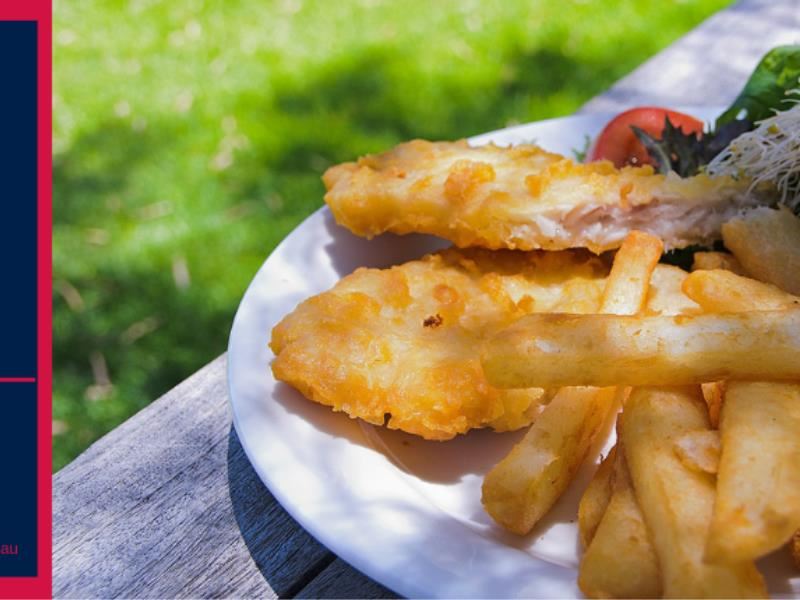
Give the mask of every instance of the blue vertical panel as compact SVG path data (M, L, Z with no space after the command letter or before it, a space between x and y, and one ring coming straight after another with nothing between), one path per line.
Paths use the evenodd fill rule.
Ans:
M36 424L37 418L36 383L7 381L12 378L36 377L36 275L37 263L36 240L37 196L36 166L37 102L36 64L37 54L37 24L32 21L0 21L0 279L0 441L0 576L35 576L37 549Z

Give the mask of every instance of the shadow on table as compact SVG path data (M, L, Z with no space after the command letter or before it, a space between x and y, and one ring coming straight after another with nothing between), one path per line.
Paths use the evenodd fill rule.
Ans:
M282 507L263 484L251 465L239 441L235 429L231 427L228 438L227 466L229 491L233 512L244 541L254 562L273 591L281 598L290 598L304 595L303 591L335 561L335 555L309 535ZM338 578L335 588L316 590L327 597L363 597L366 591L374 598L397 598L395 594L351 568L346 578Z

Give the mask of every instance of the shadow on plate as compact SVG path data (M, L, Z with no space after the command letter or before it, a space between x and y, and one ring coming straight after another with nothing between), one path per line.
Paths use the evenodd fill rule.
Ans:
M488 429L474 430L446 441L431 441L404 432L362 424L365 435L377 450L382 452L394 462L403 471L419 479L432 483L456 483L466 475L472 474L482 476L495 464L505 456L510 450L524 435L525 429L512 432L498 433Z
M325 245L325 249L336 272L342 277L353 272L358 267L385 268L419 258L426 254L442 249L451 245L448 241L432 236L419 234L397 235L389 233L369 239L356 236L345 228L337 224L330 210L323 210L324 225L331 237L331 241Z
M301 418L322 433L342 438L383 455L402 471L416 478L432 483L457 483L466 475L472 474L481 476L506 455L513 445L523 437L525 430L500 433L489 430L475 430L447 441L431 441L403 432L369 424L359 419L352 419L344 413L333 411L328 407L306 399L297 390L286 384L278 382L274 388L273 399L288 412Z
M770 597L792 598L795 597L795 589L793 589L792 579L796 579L797 570L794 564L788 548L784 546L757 561L757 566L768 585L768 592Z
M360 420L353 419L341 412L334 412L330 407L308 400L299 392L285 383L277 382L273 390L272 398L289 413L299 417L323 434L346 439L351 443L380 452L382 451L375 448L374 443L366 438ZM366 423L364 427L370 427Z

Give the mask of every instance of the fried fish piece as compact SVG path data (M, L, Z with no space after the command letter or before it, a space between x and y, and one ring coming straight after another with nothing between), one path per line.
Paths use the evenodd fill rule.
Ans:
M482 342L523 315L542 311L596 312L608 272L607 262L584 251L545 252L491 251L479 249L449 249L385 270L363 268L346 277L328 291L304 301L272 330L271 347L276 357L271 367L276 379L287 382L310 399L366 421L437 440L446 440L473 428L490 427L500 431L516 429L531 423L546 399L544 389L501 390L488 385L479 362Z
M596 253L619 247L629 230L639 230L661 237L667 249L707 243L720 238L721 226L744 208L765 203L758 193L747 194L749 182L701 174L690 178L654 173L650 166L616 169L609 160L580 165L567 158L530 145L499 147L491 144L474 148L465 142L432 142L417 140L401 144L390 151L332 167L322 176L328 192L324 198L339 223L358 235L370 237L389 231L400 234L416 232L438 235L461 247L478 246L492 249L551 250L584 247Z

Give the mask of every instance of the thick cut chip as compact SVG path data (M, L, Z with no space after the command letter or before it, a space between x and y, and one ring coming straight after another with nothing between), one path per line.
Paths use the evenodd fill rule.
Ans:
M538 413L542 390L501 391L487 384L480 365L479 354L482 341L525 314L537 311L595 312L599 307L608 269L606 263L584 251L568 251L556 253L449 249L387 270L361 269L343 279L332 289L304 302L273 329L271 346L276 355L272 367L275 377L299 389L307 398L375 424L383 424L431 439L442 440L481 426L510 431L530 423Z
M709 312L726 312L756 310L778 310L786 308L800 307L800 297L788 293L770 284L765 283L724 270L702 270L691 273L685 280L682 287L685 294Z
M637 231L631 231L616 254L604 291L601 308L603 314L635 315L644 309L648 301L650 281L657 264L663 253L664 245L657 237Z
M419 232L441 236L461 247L474 246L528 250L585 247L597 253L619 247L628 232L639 229L662 239L668 248L707 243L720 237L720 227L745 207L761 204L756 194L746 195L750 182L699 175L685 180L674 174L655 174L650 166L615 169L610 161L582 164L530 145L505 148L491 145L472 147L465 142L430 142L415 139L387 152L330 168L323 177L327 190L325 198L337 221L358 235L371 237L387 231L401 234Z
M583 547L587 548L591 542L611 498L614 486L614 464L616 453L616 445L601 462L581 498L578 509L578 519L579 537Z
M716 562L738 562L757 558L785 544L800 526L800 384L729 382L721 416L720 428L722 447L717 482L717 495L706 550L706 559Z
M800 294L800 219L785 207L775 210L764 207L760 207L739 218L731 220L722 227L722 234L725 245L734 254L748 274L759 280L774 284L780 288L794 294Z
M709 414L710 423L713 429L717 429L719 424L719 420L721 409L724 399L724 394L726 382L722 379L721 381L709 382L701 384L701 388L703 396L706 402Z
M689 273L682 269L674 266L659 263L651 275L646 307L641 314L654 315L685 315L698 314L702 312L701 308L683 292L682 287Z
M683 388L635 388L626 404L623 415L620 439L630 471L633 485L661 570L664 596L670 598L743 598L764 597L766 593L763 579L751 561L722 566L704 562L704 552L715 495L715 483L712 475L686 466L675 453L675 441L689 432L708 430L709 425L706 408L698 386Z
M720 459L714 515L707 545L708 560L731 562L754 559L782 545L800 524L800 383L749 383L731 382L726 390L721 415L722 454ZM684 281L683 289L706 310L723 312L762 309L779 309L800 306L800 299L771 285L726 272L717 270L693 273Z
M546 406L538 420L509 454L487 474L482 487L482 502L488 514L504 527L518 534L526 534L551 507L564 491L584 459L593 440L605 422L616 397L625 395L625 390L614 388L599 389L570 387L561 389L552 401ZM616 314L636 314L644 308L648 295L649 281L664 248L661 241L647 234L635 231L629 234L615 257L604 291L600 312Z
M483 364L488 380L494 385L507 388L550 387L569 385L680 385L728 379L759 380L770 379L785 380L800 379L800 307L785 310L678 316L644 316L539 314L526 316L487 342L483 352Z
M693 258L692 271L705 270L713 270L720 269L730 271L742 275L746 273L736 257L731 254L723 252L709 252L699 251L694 253Z
M578 583L582 591L590 598L659 598L662 593L661 573L656 555L630 480L630 476L623 451L618 451L615 460L615 472L613 492L593 539L582 560L579 572Z
M718 472L721 443L719 432L711 429L690 431L675 440L675 450L676 454L686 467L698 471L714 474Z
M520 535L526 535L554 504L565 490L583 461L594 438L606 421L610 410L616 403L618 388L565 387L560 390L533 424L524 437L485 477L482 488L482 502L487 513L498 523L508 530Z

